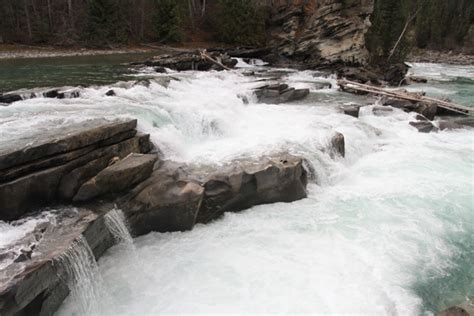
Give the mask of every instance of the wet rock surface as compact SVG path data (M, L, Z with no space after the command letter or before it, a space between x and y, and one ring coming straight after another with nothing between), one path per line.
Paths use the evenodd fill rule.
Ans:
M87 201L102 195L113 193L120 193L148 178L152 172L154 164L158 159L157 155L131 154L99 172L97 175L90 179L82 185L73 199L74 202Z
M334 0L328 1L298 1L293 3L285 1L274 2L269 29L272 39L271 44L276 47L276 53L284 57L303 62L307 68L315 67L324 64L344 63L363 64L367 62L369 55L365 47L365 34L370 28L369 17L373 10L373 0L358 2L343 2Z
M345 157L345 138L343 134L338 132L331 138L331 143L332 155L338 155L342 157Z
M43 222L24 238L5 248L0 250L0 257L13 252L15 256L27 248L29 252L29 256L21 260L10 261L0 271L0 314L5 316L14 315L53 315L57 310L63 301L69 294L68 284L70 276L61 257L72 247L82 242L87 244L97 260L109 247L115 243L114 238L107 228L103 217L104 213L87 209L74 209L70 208L54 215L55 221Z
M142 62L132 63L131 66L141 66L154 67L155 70L160 69L159 73L166 68L180 71L193 70L207 71L210 70L221 70L223 69L211 61L202 58L199 52L195 52L185 51L186 52L181 52L171 55L160 55L153 58L153 59ZM222 54L219 52L206 52L209 56L225 66L229 68L233 68L237 64L237 60L230 57L226 54Z
M146 153L150 151L152 146L148 135L136 135L136 120L120 121L113 121L95 120L46 134L41 134L33 141L29 139L21 139L6 146L0 150L0 172L2 176L0 184L0 220L14 220L34 209L54 203L70 201L82 184L108 166L110 160L116 157L123 158L131 153Z
M14 102L22 100L22 98L20 95L16 94L0 94L0 104L4 104L7 105Z
M279 154L274 156L248 160L238 160L220 168L189 166L172 162L165 162L154 171L150 178L138 186L127 196L119 204L124 211L135 234L140 235L153 231L165 232L191 230L196 223L206 223L219 217L226 212L235 212L260 204L279 202L290 202L306 197L307 173L303 165L305 159L287 154Z
M257 97L258 102L262 103L273 104L279 104L284 103L301 100L306 98L309 94L309 89L297 89L289 87L287 84L273 84L271 85L266 85L256 89L254 92Z
M409 124L414 127L421 133L427 133L434 132L438 131L438 128L428 121L418 121L414 122L410 122Z

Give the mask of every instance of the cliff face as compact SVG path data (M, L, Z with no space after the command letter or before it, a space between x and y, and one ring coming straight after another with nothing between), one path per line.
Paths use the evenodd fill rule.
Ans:
M308 67L313 67L341 62L357 65L363 65L368 62L369 54L365 45L365 35L370 27L370 16L373 11L374 0L277 0L272 2L272 13L270 30L271 44L277 47L277 52L285 57L302 62Z

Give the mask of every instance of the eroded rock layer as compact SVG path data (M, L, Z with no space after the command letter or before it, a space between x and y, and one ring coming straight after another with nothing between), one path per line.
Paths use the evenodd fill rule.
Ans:
M84 123L48 133L39 134L36 139L20 139L0 149L0 220L15 220L30 211L48 204L71 201L83 183L95 176L115 160L124 158L132 153L147 153L153 148L148 135L137 134L136 128L137 120L117 121L92 120Z
M373 0L294 0L290 1L284 0L273 1L273 8L271 34L273 46L277 47L277 51L280 55L303 62L309 68L328 64L332 64L340 62L354 64L367 64L369 56L365 43L365 36L370 26L370 16L373 11Z

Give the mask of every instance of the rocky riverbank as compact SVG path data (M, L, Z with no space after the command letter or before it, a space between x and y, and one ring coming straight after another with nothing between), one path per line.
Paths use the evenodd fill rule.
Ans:
M144 46L100 49L93 49L84 47L74 48L47 46L10 45L6 44L0 44L0 59L12 59L35 58L61 57L80 56L108 55L117 54L125 54L146 53L158 51L163 51L157 48Z

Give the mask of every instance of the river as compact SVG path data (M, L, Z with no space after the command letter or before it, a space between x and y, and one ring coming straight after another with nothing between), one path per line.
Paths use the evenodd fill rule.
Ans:
M97 314L128 315L239 313L340 313L386 315L429 315L474 296L474 134L472 129L422 134L408 124L416 115L396 109L381 115L374 115L371 104L362 108L359 120L339 112L340 105L374 103L364 97L345 94L334 89L335 78L312 71L299 71L248 65L240 61L242 68L236 72L187 72L167 74L124 71L107 83L80 89L80 97L75 99L28 99L0 109L0 144L16 137L34 137L31 131L101 117L135 117L139 119L139 129L148 133L167 158L190 163L219 165L239 157L256 157L273 152L286 151L307 157L314 169L308 198L297 202L258 206L237 214L229 214L207 225L197 225L192 232L153 233L134 239L134 249L115 246L98 262L106 297L101 298ZM413 73L430 78L429 84L410 86L468 105L474 105L474 67L424 64L414 64ZM310 89L312 94L305 100L284 105L257 104L251 89L276 76L293 87ZM346 141L346 158L331 158L328 150L330 137L336 131L344 133ZM69 296L58 315L78 315L76 297ZM1 222L5 229L0 238L12 238L18 231ZM331 83L333 88L319 89L320 82ZM115 96L104 96L109 89L115 90ZM149 79L149 85L131 80Z

